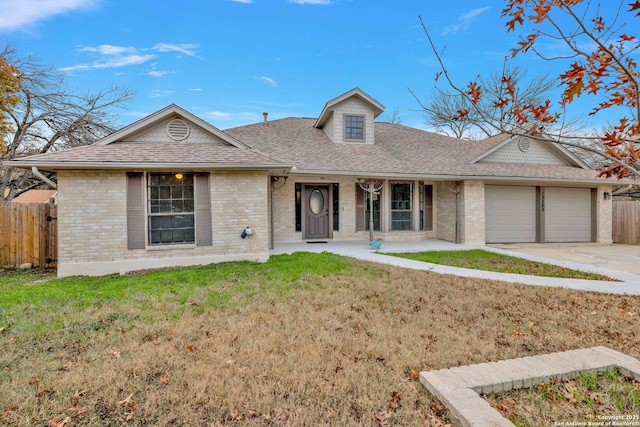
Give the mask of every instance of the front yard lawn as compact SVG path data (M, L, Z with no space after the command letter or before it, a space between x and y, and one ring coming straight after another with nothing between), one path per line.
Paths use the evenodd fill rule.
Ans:
M413 253L384 253L388 255L432 263L479 270L550 277L613 281L614 279L595 273L580 271L554 265L531 261L521 258L509 256L478 249L478 250L444 251L437 251Z
M66 426L161 425L331 426L336 425L443 425L448 422L443 407L431 399L418 380L419 371L602 345L640 358L640 297L600 294L458 277L372 264L330 254L300 253L274 256L267 263L238 262L97 278L48 279L9 271L0 276L0 425L62 425ZM561 406L554 419L563 419Z

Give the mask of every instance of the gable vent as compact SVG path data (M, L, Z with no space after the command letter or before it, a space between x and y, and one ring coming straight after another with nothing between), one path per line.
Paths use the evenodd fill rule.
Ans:
M531 140L528 138L520 138L518 141L518 145L519 149L523 152L526 152L530 150L531 146Z
M168 122L166 129L167 135L172 139L176 141L182 141L186 139L189 135L190 129L188 124L182 119L177 118Z

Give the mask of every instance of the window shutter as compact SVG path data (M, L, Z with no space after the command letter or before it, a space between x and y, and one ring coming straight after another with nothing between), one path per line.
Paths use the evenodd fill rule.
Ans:
M433 185L425 185L424 188L425 193L424 196L424 230L429 230L429 231L433 230Z
M144 183L143 174L138 172L134 173L127 173L127 193L126 197L127 203L127 239L128 249L145 249L145 208Z
M211 205L210 182L210 177L209 173L198 173L194 175L195 181L195 211L196 245L199 246L212 246L212 228Z
M365 202L364 191L357 183L355 187L356 195L356 231L360 231L365 230Z

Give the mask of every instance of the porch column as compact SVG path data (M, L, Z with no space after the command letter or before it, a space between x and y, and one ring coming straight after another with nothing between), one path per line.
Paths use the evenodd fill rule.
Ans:
M595 232L596 242L599 243L609 244L613 243L612 235L613 229L613 225L612 221L613 213L612 193L613 189L611 186L600 186L596 188L595 215ZM604 193L608 193L606 199Z
M485 245L485 198L484 189L485 185L484 181L478 180L466 180L462 182L459 204L460 243L470 245Z

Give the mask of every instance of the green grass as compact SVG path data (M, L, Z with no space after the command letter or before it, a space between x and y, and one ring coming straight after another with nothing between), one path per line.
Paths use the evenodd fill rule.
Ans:
M384 253L389 255L420 261L463 268L499 272L563 278L571 278L595 280L614 280L609 277L594 273L579 271L549 264L541 263L481 250L467 250L463 251L440 251L413 253Z
M235 306L265 291L274 295L285 295L293 290L309 286L314 277L323 277L339 273L352 265L348 259L332 254L297 253L290 255L273 256L265 263L242 261L183 268L176 268L141 272L125 275L112 275L96 277L84 277L54 278L52 273L13 271L0 272L0 327L14 324L30 310L51 313L50 322L27 325L45 333L52 328L61 328L69 321L57 313L75 312L91 307L117 306L136 300L136 316L171 318L179 316L183 310L188 309L202 312L205 308L225 309Z
M240 425L244 426L371 425L447 425L445 408L432 400L417 379L421 371L604 345L638 358L640 297L584 292L438 274L364 262L331 254L298 253L271 257L267 263L240 262L141 272L122 276L54 278L52 273L0 271L0 426L41 425L94 426L113 425ZM553 420L565 418L564 406L546 411ZM524 402L529 409L537 404Z

